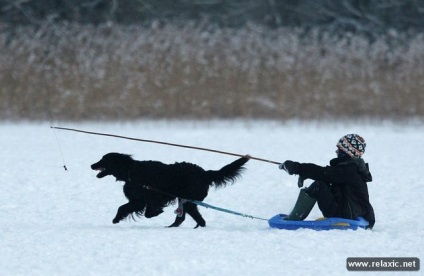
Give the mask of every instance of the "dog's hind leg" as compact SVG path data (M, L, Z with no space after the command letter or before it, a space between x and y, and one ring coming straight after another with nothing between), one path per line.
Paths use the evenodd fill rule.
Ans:
M144 209L146 205L145 202L141 202L139 201L135 202L131 202L131 201L119 207L116 215L113 221L114 224L118 223L129 215L135 212L142 212Z
M185 214L186 212L184 211L181 216L179 216L177 215L175 220L174 223L173 223L167 227L176 227L180 226L185 219Z
M182 204L182 213L176 216L174 223L167 227L177 227L182 224L182 223L185 219L185 216L187 212L194 220L195 220L197 224L194 228L198 228L199 226L203 227L207 226L205 221L198 210L196 205L190 202L186 202Z
M184 200L178 199L178 207L176 211L175 209L175 213L177 214L175 221L169 226L167 227L177 227L182 224L182 223L185 219L185 213L186 215L185 206L186 201Z
M197 224L194 228L203 227L207 226L205 221L198 210L197 205L196 205L193 203L187 202L184 207L187 213L195 220Z

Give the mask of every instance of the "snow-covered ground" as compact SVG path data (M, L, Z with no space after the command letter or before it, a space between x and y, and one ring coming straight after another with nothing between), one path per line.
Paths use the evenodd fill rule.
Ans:
M122 192L122 184L111 177L98 179L89 166L108 152L128 153L138 160L157 160L167 163L186 161L198 164L207 169L219 169L237 157L207 152L64 131L53 131L48 123L0 123L1 156L0 161L0 275L324 275L363 274L346 270L346 257L422 257L424 230L424 187L422 179L424 168L424 125L417 123L403 124L381 123L306 123L292 122L285 124L273 122L180 122L152 121L125 123L60 123L56 125L215 149L254 156L280 162L288 159L325 165L335 156L336 142L344 134L357 132L367 140L367 147L364 159L369 162L374 181L368 185L376 216L376 224L373 230L323 231L304 230L292 231L270 229L266 221L246 218L199 207L207 223L207 228L192 229L196 224L189 216L180 228L163 228L173 222L175 206L169 206L160 217L111 224L118 207L126 202ZM290 211L298 195L297 179L279 170L277 165L251 160L242 178L233 185L219 190L211 189L205 203L264 218ZM308 218L313 219L321 216L316 206ZM365 271L365 275L382 274ZM64 163L69 171L63 170Z

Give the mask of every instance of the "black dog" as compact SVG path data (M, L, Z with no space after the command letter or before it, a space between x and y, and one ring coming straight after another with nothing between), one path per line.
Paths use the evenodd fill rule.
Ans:
M178 227L185 219L186 212L195 220L197 224L195 228L199 226L204 227L206 223L193 202L181 200L179 199L184 199L202 201L206 198L210 186L221 187L234 182L244 169L243 165L249 160L249 156L243 157L225 166L217 171L210 170L206 171L197 165L185 162L172 164L165 164L158 161L136 161L129 155L117 153L108 153L99 161L90 166L94 170L99 170L97 177L102 178L108 175L114 176L117 181L124 181L123 191L129 202L119 207L117 214L113 221L114 225L130 215L144 216L148 218L157 216L163 212L163 208L172 203L178 198L179 208L176 210L182 211L177 216L174 222L168 227Z

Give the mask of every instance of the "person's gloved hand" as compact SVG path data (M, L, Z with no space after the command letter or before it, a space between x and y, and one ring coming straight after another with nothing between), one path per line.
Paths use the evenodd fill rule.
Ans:
M283 163L279 165L279 168L286 171L289 175L298 174L300 173L300 163L298 162L296 162L288 160Z

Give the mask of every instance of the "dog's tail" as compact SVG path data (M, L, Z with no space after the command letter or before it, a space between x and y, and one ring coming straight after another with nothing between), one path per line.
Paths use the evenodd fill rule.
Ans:
M248 155L244 157L240 158L233 162L221 168L220 170L216 171L211 170L207 171L207 173L210 178L212 182L211 185L215 186L216 188L225 187L227 184L234 183L238 177L240 177L241 173L246 169L242 166L250 159Z

